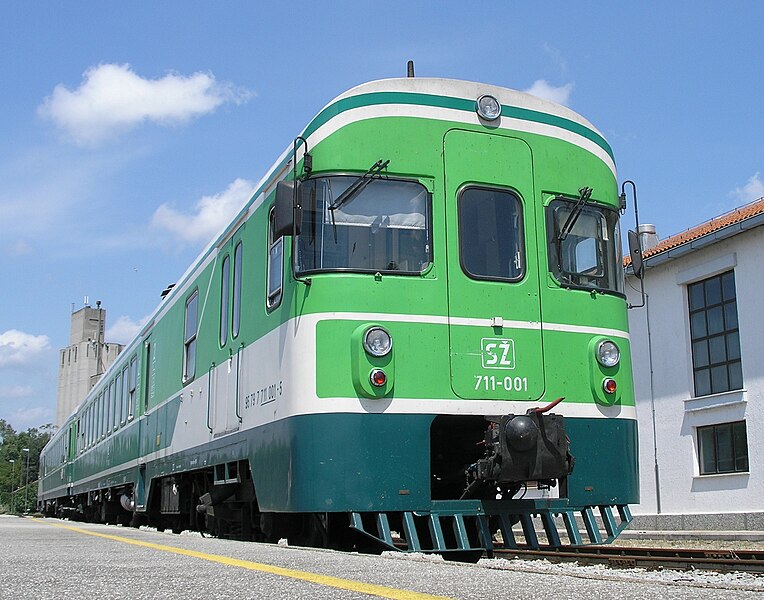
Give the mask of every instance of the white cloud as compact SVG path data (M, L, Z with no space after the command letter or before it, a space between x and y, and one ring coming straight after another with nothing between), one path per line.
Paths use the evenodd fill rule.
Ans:
M756 172L753 176L751 176L744 186L736 188L729 195L744 203L752 202L764 197L764 183L760 176L760 172Z
M136 74L129 65L102 64L89 68L83 75L83 80L79 88L71 90L61 84L55 87L51 96L47 97L38 108L39 115L52 121L79 145L92 145L146 121L151 121L164 125L185 123L191 119L211 112L224 103L231 102L239 104L248 100L253 94L247 90L236 88L231 84L218 82L212 74L199 72L187 76L171 73L159 79L145 79Z
M207 241L220 231L236 214L251 196L254 190L254 184L248 180L237 178L225 191L213 196L204 196L196 203L194 212L190 215L178 211L166 204L162 204L155 212L151 220L151 225L156 228L166 230L174 234L181 240L187 242Z
M130 341L137 335L148 320L149 314L138 321L134 321L128 316L123 315L117 318L114 324L107 329L105 338L107 343L113 343L126 344Z
M567 61L560 51L556 48L545 42L542 46L543 49L546 54L551 60L559 69L562 74L567 73Z
M42 335L36 336L12 329L0 334L0 367L13 366L22 366L30 364L39 359L41 355L51 349L49 337Z
M15 429L19 430L26 429L30 427L39 427L43 424L51 423L55 421L55 413L51 408L37 407L18 408L10 414L8 419L13 425Z
M15 399L30 397L34 392L33 387L26 385L14 385L7 387L0 387L0 399Z
M544 99L563 105L567 105L571 94L574 88L574 83L570 83L557 87L550 85L546 80L536 80L530 88L524 90L525 92Z
M32 246L24 240L18 240L7 247L8 254L13 257L19 257L31 254L33 250Z

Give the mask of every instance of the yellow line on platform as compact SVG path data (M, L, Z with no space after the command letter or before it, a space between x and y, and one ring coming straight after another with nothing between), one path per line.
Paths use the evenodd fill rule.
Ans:
M142 541L120 536L99 533L72 526L46 521L39 519L33 521L84 534L151 549L187 556L231 566L314 583L324 586L351 591L394 600L451 600L447 597L433 595L372 584L320 574L289 569L271 565L190 550Z

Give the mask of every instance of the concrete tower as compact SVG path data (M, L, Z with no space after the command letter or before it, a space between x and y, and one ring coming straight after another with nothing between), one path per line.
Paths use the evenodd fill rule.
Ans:
M72 313L71 320L69 346L60 351L56 425L60 427L116 358L123 349L123 345L104 342L106 310L101 308L99 300L94 308L88 305L87 300L84 307Z

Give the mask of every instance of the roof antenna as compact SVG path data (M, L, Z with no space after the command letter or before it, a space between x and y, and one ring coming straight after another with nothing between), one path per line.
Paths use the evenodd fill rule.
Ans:
M413 60L409 60L407 64L407 77L412 78L416 77L415 76L414 71L414 62Z

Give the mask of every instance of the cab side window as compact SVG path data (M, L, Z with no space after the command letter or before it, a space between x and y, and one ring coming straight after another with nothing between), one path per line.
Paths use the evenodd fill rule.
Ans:
M282 293L283 271L283 236L274 241L275 221L275 209L272 208L269 215L268 240L267 291L267 307L269 311L274 309L281 303Z
M184 345L183 378L183 383L193 379L195 375L196 349L196 344L198 328L198 302L199 296L197 289L186 301L185 312Z

